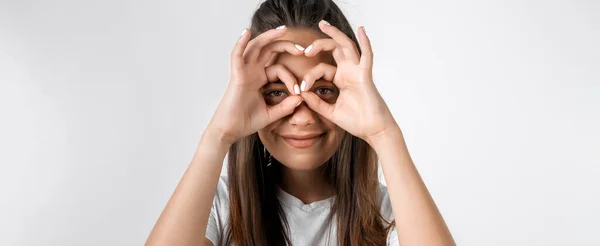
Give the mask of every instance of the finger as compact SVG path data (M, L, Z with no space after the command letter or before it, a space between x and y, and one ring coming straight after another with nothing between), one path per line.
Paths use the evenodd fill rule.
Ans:
M278 57L278 53L275 53L271 55L271 59L270 57L268 61L265 65L265 67L266 67L270 66L274 64Z
M316 55L320 52L323 51L331 51L335 61L339 64L340 63L344 60L346 59L346 58L343 52L339 47L335 40L328 38L324 38L326 39L319 39L315 40L312 44L305 49L305 54L307 57L311 57Z
M232 67L237 69L242 68L245 63L244 64L243 54L248 42L251 35L251 31L249 29L245 28L240 37L236 43L230 57Z
M301 96L297 95L293 96L290 96L286 98L278 104L273 106L270 106L267 110L268 114L267 118L268 124L270 124L294 112L294 110L297 106L301 104L302 100L303 100Z
M333 121L333 113L334 105L328 103L324 101L318 96L313 92L309 91L305 91L307 92L301 92L301 95L304 100L308 106L310 108L327 119L331 121Z
M311 88L315 81L322 78L328 81L334 81L335 74L337 69L335 66L325 63L320 63L305 74L301 83L300 88L301 91L307 91Z
M278 40L280 41L275 41L263 47L263 48L260 52L257 62L262 65L263 64L267 64L273 56L273 54L286 52L293 55L299 55L304 54L305 48L290 41L286 40Z
M280 64L276 64L266 68L265 71L269 82L274 82L280 80L285 84L287 88L291 95L295 95L299 93L299 88L297 82L295 78L287 68ZM298 89L293 89L296 87Z
M323 20L319 22L319 26L322 31L329 36L339 44L344 52L344 55L349 59L358 64L359 58L358 50L355 43L349 37L334 26Z
M370 41L370 40L366 34L366 30L365 30L364 26L361 26L358 31L358 38L360 43L361 53L360 63L362 67L368 68L372 68L373 62L373 54L372 47Z
M287 29L285 26L281 26L274 29L269 30L259 35L253 39L249 42L243 56L245 61L256 61L259 55L262 48L266 45L279 38L283 36L287 33Z

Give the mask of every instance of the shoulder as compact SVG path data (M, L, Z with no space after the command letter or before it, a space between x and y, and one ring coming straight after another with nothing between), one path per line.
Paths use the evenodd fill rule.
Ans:
M216 192L211 208L208 222L205 235L206 238L211 241L213 245L222 245L224 233L225 229L227 226L229 214L229 200L227 182L227 176L221 176L218 181L217 186Z
M380 208L380 213L384 220L383 223L384 226L388 226L391 222L395 220L392 208L391 200L390 200L388 191L386 186L380 183L378 189L378 200ZM387 245L399 245L397 235L397 230L395 226L388 232Z
M221 176L218 181L215 196L213 202L213 206L219 208L219 209L224 208L228 208L229 206L228 182L228 177L226 176ZM228 209L224 210L228 212Z
M386 186L380 183L377 191L378 195L378 200L380 208L380 212L383 217L387 220L390 221L394 219L391 202L390 200L388 191Z

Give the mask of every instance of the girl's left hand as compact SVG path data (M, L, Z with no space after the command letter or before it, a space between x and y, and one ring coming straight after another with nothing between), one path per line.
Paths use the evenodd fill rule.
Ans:
M311 49L305 55L309 57L314 56L321 51L331 51L337 64L337 68L332 65L321 64L321 74L317 71L304 75L301 95L306 103L310 108L350 133L368 142L380 133L398 126L386 104L374 85L372 77L373 51L363 26L358 29L358 38L361 46L362 56L358 53L356 44L337 28L322 20L318 27L332 39L319 39L313 42ZM334 104L327 103L309 89L321 76L329 80L333 76L333 82L340 91L337 100Z

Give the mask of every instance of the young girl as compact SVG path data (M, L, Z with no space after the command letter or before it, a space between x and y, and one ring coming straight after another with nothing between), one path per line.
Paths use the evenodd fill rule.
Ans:
M231 54L231 76L227 90L201 139L195 156L148 238L147 245L397 245L455 245L451 234L411 160L400 129L372 81L373 53L364 27L358 29L358 40L340 9L330 0L266 0L253 15L251 28L242 33ZM379 158L388 187L380 185L377 177ZM220 177L223 160L228 151L228 176Z

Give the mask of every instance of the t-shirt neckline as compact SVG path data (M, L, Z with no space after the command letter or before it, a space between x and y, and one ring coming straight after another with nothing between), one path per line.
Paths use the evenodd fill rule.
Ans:
M330 208L330 207L336 196L336 195L321 200L306 204L298 198L288 193L279 187L277 187L277 196L281 202L287 205L302 209L304 211L311 211L320 208Z

